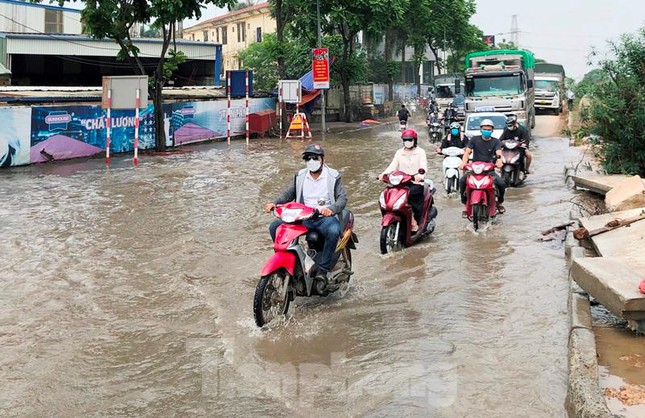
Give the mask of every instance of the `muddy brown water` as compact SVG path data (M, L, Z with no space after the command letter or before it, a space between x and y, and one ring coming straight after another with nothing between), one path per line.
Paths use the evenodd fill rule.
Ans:
M542 230L567 222L572 194L564 185L563 165L579 160L579 151L569 148L567 139L546 136L536 139L534 172L523 187L507 191L506 214L477 234L461 216L459 199L445 197L440 181L441 159L432 154L422 120L418 120L422 146L428 151L430 174L437 182L438 226L426 242L387 257L379 254L380 215L376 201L383 186L373 179L386 167L400 143L393 125L327 136L323 142L329 164L342 171L360 242L354 254L355 274L352 290L343 298L297 299L287 320L262 331L253 324L251 303L260 268L272 251L267 229L272 217L262 212L263 204L279 194L302 165L300 156L305 144L272 139L254 140L249 149L240 141L193 146L188 154L142 158L136 170L125 157L116 158L108 171L100 159L17 168L0 172L0 254L0 416L445 416L456 417L509 416L546 417L564 416L567 373L567 270L560 242L536 242ZM556 133L557 117L538 117L538 127Z

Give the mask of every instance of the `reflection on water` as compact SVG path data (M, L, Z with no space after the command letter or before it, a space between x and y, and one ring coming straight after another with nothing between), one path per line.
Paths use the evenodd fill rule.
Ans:
M535 172L522 188L507 191L506 214L478 234L461 217L458 199L444 196L440 181L441 159L433 155L422 120L418 121L420 144L428 150L430 172L438 184L438 228L428 240L402 252L383 256L379 252L380 215L376 201L383 185L374 180L401 144L392 124L342 135L328 135L323 144L330 164L342 172L360 241L354 255L356 283L345 298L296 300L290 318L269 330L258 330L253 324L251 303L260 268L272 251L267 229L272 217L262 212L262 205L282 192L302 165L300 155L306 143L256 139L248 149L242 142L208 144L191 147L192 152L164 157L143 156L136 170L128 159L117 159L107 171L101 159L29 167L0 173L1 252L4 256L0 271L0 415L124 415L273 416L310 415L314 408L320 415L517 416L563 416L566 387L567 320L566 315L567 276L562 251L534 240L542 231L567 221L570 193L563 185L562 165L578 159L577 151L568 149L567 139L542 138L535 141Z

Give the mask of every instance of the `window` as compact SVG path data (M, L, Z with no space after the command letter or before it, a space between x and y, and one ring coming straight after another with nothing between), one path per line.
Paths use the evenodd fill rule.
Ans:
M237 37L238 43L247 41L245 39L246 25L244 22L237 24Z
M204 42L208 42L209 38L209 34L207 30L204 30L203 33L203 40Z
M220 28L216 28L216 42L219 43L220 43Z
M221 28L222 36L222 44L225 45L227 44L227 27L223 27Z
M257 27L256 30L256 42L262 42L262 29L261 27Z
M45 33L64 33L63 26L63 15L62 10L56 10L47 8L45 11Z

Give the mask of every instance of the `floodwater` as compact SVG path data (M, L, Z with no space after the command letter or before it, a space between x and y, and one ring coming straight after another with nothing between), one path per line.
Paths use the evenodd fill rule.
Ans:
M345 298L297 299L287 320L268 329L256 329L252 316L252 300L260 269L272 250L267 228L273 217L262 212L264 203L278 196L302 165L300 155L306 143L255 139L248 149L242 141L194 146L189 153L164 157L142 156L137 169L127 157L116 158L108 171L100 159L17 168L0 172L0 254L0 416L341 416L550 417L565 416L568 323L567 308L568 278L561 242L537 240L542 231L567 222L572 194L564 185L563 165L579 160L579 152L568 147L568 139L544 136L534 141L534 172L522 188L508 190L505 215L477 234L461 216L459 198L445 196L440 181L441 159L431 153L423 123L419 118L420 143L428 152L430 173L437 181L438 228L424 243L384 257L379 252L380 215L376 201L383 186L374 180L401 144L393 125L327 136L323 142L329 164L343 173L360 242L354 254L354 284ZM541 116L535 132L557 132L557 117Z

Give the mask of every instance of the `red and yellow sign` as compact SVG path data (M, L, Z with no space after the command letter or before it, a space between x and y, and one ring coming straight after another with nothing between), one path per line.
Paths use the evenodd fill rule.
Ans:
M314 48L313 53L312 69L313 71L313 89L329 89L330 85L329 62L329 52L328 48Z

